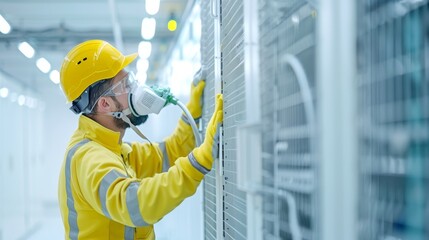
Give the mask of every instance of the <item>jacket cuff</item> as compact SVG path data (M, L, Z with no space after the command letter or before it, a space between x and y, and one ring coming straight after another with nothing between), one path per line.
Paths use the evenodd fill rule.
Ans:
M186 174L195 180L200 181L204 178L204 174L195 168L191 163L189 159L189 157L182 157L184 158L180 158L180 160L176 161L176 166L177 165L181 167ZM177 164L177 161L178 162L180 163Z
M193 152L191 152L188 156L188 158L193 167L199 171L203 174L205 175L206 174L210 172L210 169L205 168L205 167L198 162L193 154Z

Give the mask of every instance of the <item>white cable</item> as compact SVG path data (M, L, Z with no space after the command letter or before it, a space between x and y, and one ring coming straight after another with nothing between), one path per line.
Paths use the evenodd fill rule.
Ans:
M194 119L189 111L184 104L179 101L177 101L177 104L183 111L185 113L189 123L190 123L191 127L192 127L196 142L196 145L197 147L201 145L202 141L199 133L198 128L194 120Z
M291 234L292 236L292 240L302 240L302 235L299 223L298 214L298 209L297 209L295 197L289 192L285 190L280 189L276 189L270 188L266 186L259 186L257 193L263 193L268 194L279 197L285 200L288 206L289 212L288 210L288 215Z

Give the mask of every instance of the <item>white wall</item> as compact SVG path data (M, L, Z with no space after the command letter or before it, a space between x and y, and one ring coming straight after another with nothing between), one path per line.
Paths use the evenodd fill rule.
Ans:
M0 111L2 115L0 119L0 201L0 239L15 239L36 226L41 214L41 198L44 188L40 179L43 160L43 123L44 104L40 98L40 94L24 88L15 83L13 80L0 73Z
M64 158L65 151L71 136L78 126L78 116L68 109L65 98L58 88L58 92L59 93L45 96L45 106L44 120L43 122L45 131L44 133L45 139L43 165L43 169L44 173L42 179L45 189L42 199L45 206L57 205L57 193L59 172Z

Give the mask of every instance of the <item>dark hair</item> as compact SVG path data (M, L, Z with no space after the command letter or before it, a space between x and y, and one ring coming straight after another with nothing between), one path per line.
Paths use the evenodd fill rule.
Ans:
M89 102L88 107L89 109L93 108L90 114L94 113L97 109L96 101L112 86L113 82L113 78L109 78L111 79L107 79L101 80L89 87Z

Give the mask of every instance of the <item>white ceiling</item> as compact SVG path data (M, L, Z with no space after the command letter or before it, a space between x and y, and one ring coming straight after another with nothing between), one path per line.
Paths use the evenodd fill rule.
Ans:
M0 14L8 21L12 28L11 32L6 35L0 33L0 71L24 87L30 88L39 93L60 93L59 86L52 83L49 79L49 74L42 73L36 66L35 61L40 57L44 57L51 63L52 69L60 70L62 60L69 50L78 43L90 39L102 39L110 42L120 49L122 40L122 51L126 54L137 52L138 44L142 39L140 32L142 19L148 15L145 11L145 0L4 0L0 0ZM156 81L157 73L168 56L169 48L174 41L176 32L167 31L167 23L172 13L174 13L180 25L180 20L187 8L188 0L161 0L159 13L155 15L157 22L156 36L152 39L152 54L149 60L148 81ZM18 50L17 45L23 41L27 41L36 49L36 56L29 60ZM118 27L120 34L114 34L115 17L117 19ZM134 63L131 68L135 67Z

